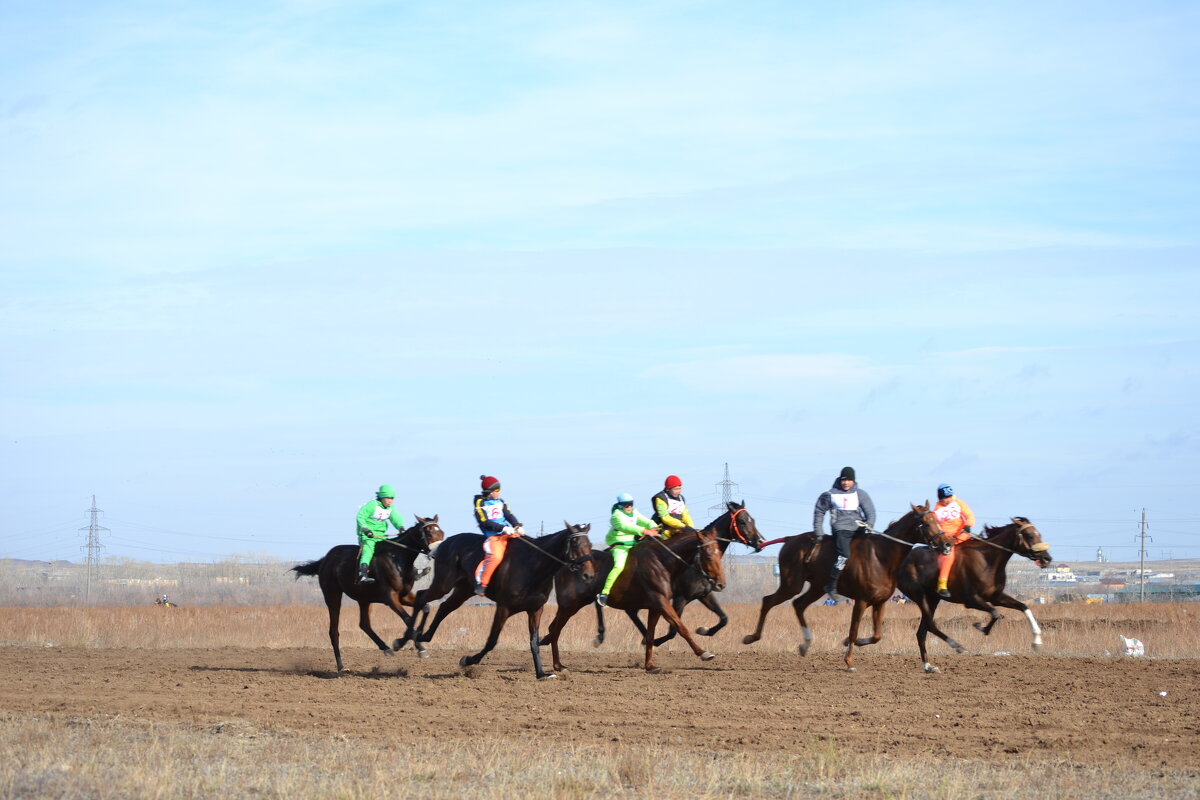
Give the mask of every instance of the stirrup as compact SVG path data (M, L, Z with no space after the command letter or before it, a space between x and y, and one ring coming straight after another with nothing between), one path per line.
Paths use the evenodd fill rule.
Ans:
M607 607L608 595L606 594L599 594L596 599L596 603L600 606Z
M421 567L417 572L415 578L417 580L419 580L425 576L431 571L429 567Z
M938 596L944 599L951 599L951 594L948 588L937 589Z

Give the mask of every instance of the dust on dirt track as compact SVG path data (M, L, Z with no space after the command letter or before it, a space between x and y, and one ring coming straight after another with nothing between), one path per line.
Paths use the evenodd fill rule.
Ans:
M855 674L844 671L839 655L798 656L778 653L721 654L714 662L701 663L688 652L660 652L665 674L647 675L640 668L640 654L565 653L574 669L555 680L535 681L527 650L498 650L464 674L453 652L436 652L419 661L410 649L391 658L372 650L354 650L355 668L337 678L327 648L231 648L166 650L0 647L0 705L8 714L65 716L98 715L209 725L239 721L275 730L368 736L374 745L401 747L413 737L432 736L450 740L495 736L551 735L564 745L621 742L732 750L789 751L817 739L830 739L850 752L955 757L995 762L1064 759L1086 764L1130 762L1150 767L1185 768L1197 766L1196 734L1200 732L1200 680L1193 660L1015 656L943 656L943 674L921 674L912 655L869 654Z

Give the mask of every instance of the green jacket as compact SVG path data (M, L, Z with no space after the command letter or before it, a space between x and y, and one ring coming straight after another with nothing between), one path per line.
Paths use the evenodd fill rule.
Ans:
M405 522L394 502L391 508L386 508L377 500L372 500L361 507L357 515L356 533L360 536L370 536L376 538L382 538L386 537L389 520L399 533L405 530Z
M631 514L627 514L622 511L619 505L614 505L610 519L610 529L606 536L606 545L633 545L646 529L656 527L654 522L643 515L634 508Z

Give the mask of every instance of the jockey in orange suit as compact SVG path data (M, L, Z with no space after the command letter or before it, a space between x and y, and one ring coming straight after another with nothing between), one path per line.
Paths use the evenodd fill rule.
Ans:
M955 559L957 546L970 538L971 529L975 522L974 513L966 503L956 497L951 486L943 483L937 487L938 501L932 510L939 521L943 532L949 537L953 545L948 554L938 554L939 571L937 590L940 597L949 599L948 578Z

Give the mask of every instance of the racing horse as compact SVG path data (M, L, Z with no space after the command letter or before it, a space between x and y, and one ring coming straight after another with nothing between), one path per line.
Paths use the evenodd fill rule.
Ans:
M676 577L673 586L674 595L672 605L677 615L681 615L686 605L693 601L698 600L719 618L713 627L699 627L694 630L697 635L713 636L728 624L728 617L720 606L709 580L695 569L681 571ZM722 557L732 542L744 544L757 552L761 550L765 542L757 529L755 521L745 509L744 503L728 502L727 511L703 529L716 529L718 545ZM659 647L676 636L678 630L672 625L664 635L655 640L654 645ZM630 618L644 637L647 631L635 612L626 611ZM603 641L603 628L598 628L597 640Z
M1042 645L1041 631L1031 611L1026 604L1005 593L1007 563L1014 554L1030 559L1043 569L1053 561L1048 546L1037 529L1026 517L1013 517L1010 524L998 527L986 526L981 537L965 541L959 545L949 576L950 602L986 612L991 616L987 623L973 623L975 628L987 636L1001 616L994 606L1017 609L1027 616L1033 635L1032 648L1036 650ZM932 632L960 654L964 647L943 632L935 623L934 616L941 599L936 590L938 571L936 554L925 548L913 550L902 563L898 576L899 589L919 606L922 618L916 634L923 670L931 674L940 671L928 661L926 647L927 632Z
M460 658L460 666L476 665L493 649L508 618L515 613L526 612L528 619L531 652L537 679L554 678L555 674L544 672L539 649L539 628L542 611L550 593L555 572L564 567L588 579L594 575L591 545L588 535L590 524L574 525L564 522L564 530L539 537L518 537L510 543L486 590L486 596L496 604L492 625L486 642L481 652ZM431 585L417 594L416 604L424 608L419 625L415 625L416 612L403 639L396 640L393 647L398 650L411 638L419 649L432 639L442 621L474 594L476 568L484 556L482 534L462 533L448 538L438 549L434 559L434 573ZM444 597L448 592L450 597L441 603L431 625L425 630L428 613L426 602Z
M563 571L556 576L555 583L557 610L546 635L541 641L542 646L551 645L554 670L565 671L560 656L558 642L561 632L571 617L588 604L592 604L603 585L613 562L611 552L607 550L594 553L595 577L587 580ZM672 605L677 617L688 602L698 598L719 617L718 624L711 628L697 628L695 634L712 636L727 623L727 617L716 601L709 578L696 570L690 569L679 572L675 580ZM728 503L726 512L704 527L705 532L716 531L719 551L723 554L731 542L738 541L758 551L764 542L744 504ZM594 643L597 647L604 642L606 631L602 606L595 604L597 619L597 634ZM633 609L627 613L644 638L648 632ZM676 629L672 626L666 635L654 641L656 648L675 636Z
M836 592L854 600L849 633L843 644L845 648L844 661L848 670L854 671L852 649L876 643L882 639L885 604L896 590L896 575L902 562L914 545L926 544L939 549L948 548L948 540L927 503L923 505L910 505L910 511L889 525L882 534L874 531L859 532L851 541L851 555L838 580ZM812 635L804 616L805 609L824 594L824 585L836 556L832 536L818 543L813 533L809 532L785 538L779 556L780 586L772 595L764 596L755 632L744 637L743 644L752 644L760 639L767 614L775 606L791 598L804 637L798 651L803 657L811 645ZM863 613L868 606L872 609L872 637L859 639L858 632Z
M383 652L392 655L393 651L374 631L370 623L370 605L378 602L389 607L410 626L412 618L402 610L402 604L418 609L413 591L418 577L413 565L418 554L429 555L432 546L443 539L444 534L438 523L438 515L426 519L417 515L415 525L394 537L381 541L370 568L376 579L373 583L357 583L359 547L355 545L339 545L332 548L323 558L293 567L297 579L301 576L317 576L329 614L329 636L335 657L338 673L342 673L344 669L339 643L339 621L343 593L360 604L359 626Z

